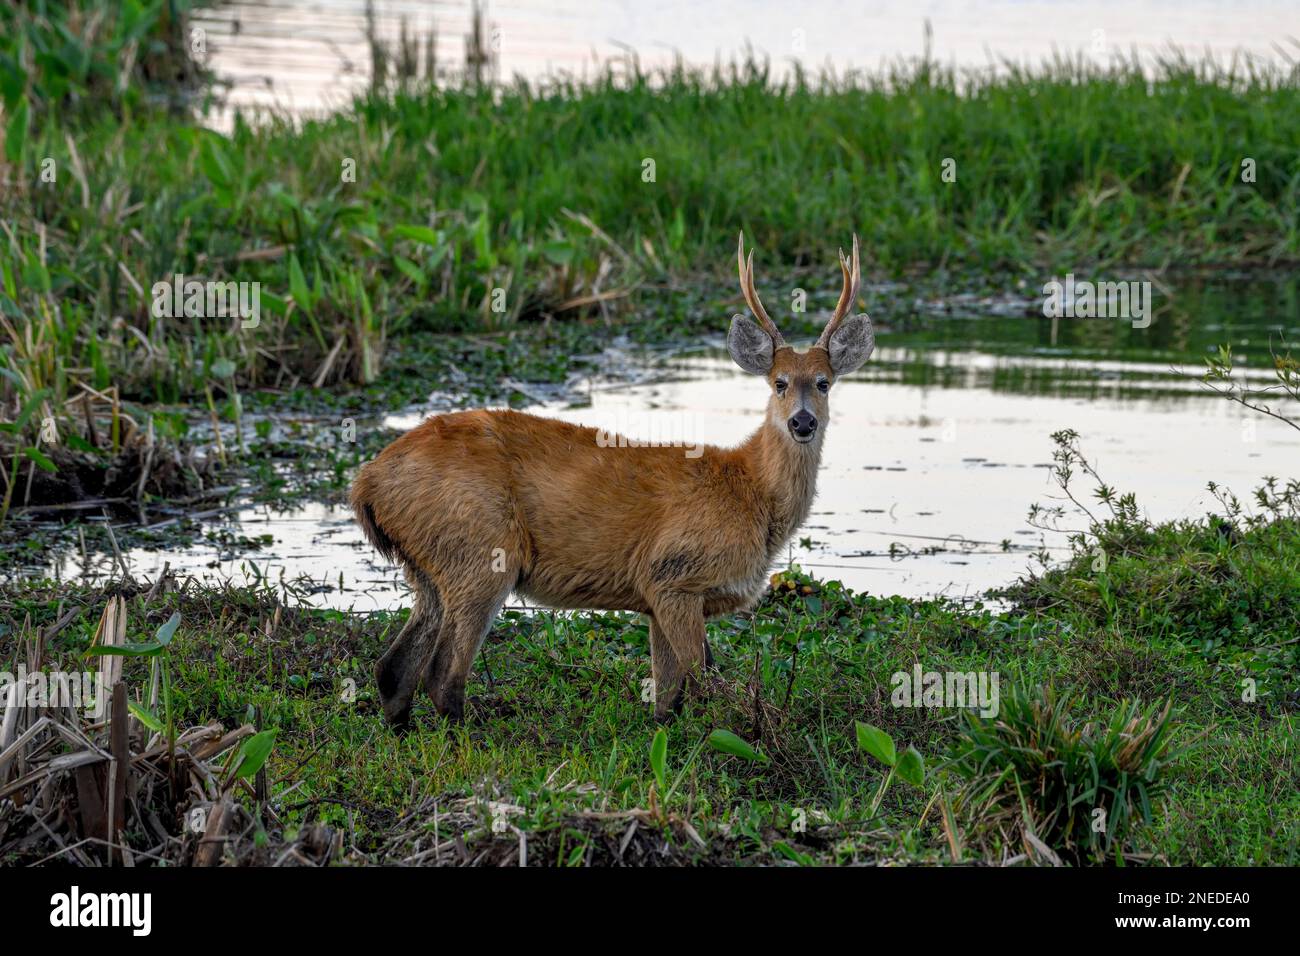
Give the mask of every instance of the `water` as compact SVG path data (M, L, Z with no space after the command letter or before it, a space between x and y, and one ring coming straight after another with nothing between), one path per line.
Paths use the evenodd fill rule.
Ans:
M1049 501L1050 432L1073 427L1109 483L1135 493L1152 518L1197 517L1215 506L1204 485L1214 479L1245 496L1264 474L1295 476L1300 462L1300 434L1277 421L1242 411L1169 372L1224 340L1248 351L1257 367L1271 336L1300 342L1300 296L1295 278L1248 275L1185 283L1165 296L1149 330L1113 321L1027 318L1028 288L989 302L958 297L922 303L878 328L880 349L863 371L835 387L817 505L786 557L815 573L878 594L969 596L1009 582L1029 568L1033 550L1062 555L1063 539L1026 527L1029 504ZM932 1L893 0L853 6L825 1L553 3L496 2L488 8L489 36L503 78L590 74L631 47L646 67L669 64L675 55L702 64L743 56L747 48L770 56L778 73L796 59L808 68L867 69L922 53L925 21L933 24L932 53L940 61L975 67L1007 60L1033 64L1060 51L1104 59L1116 48L1150 58L1174 45L1227 60L1236 49L1278 63L1300 54L1300 4L1275 0L1131 0L1081 3L1068 0ZM364 0L261 0L222 3L194 14L206 34L211 68L231 81L231 105L310 114L337 107L366 85L370 56L363 32ZM272 540L252 553L215 545L127 552L125 559L136 576L153 578L163 567L210 581L291 580L310 603L361 609L399 606L405 600L399 574L378 562L345 510L318 503L283 512L248 508L214 525L229 536ZM536 412L647 437L666 433L733 445L758 425L765 389L715 353L678 357L657 370L649 383L593 385L588 406L541 405ZM376 2L380 35L393 39L404 17L418 35L436 25L439 63L459 67L471 18L469 3ZM112 554L70 551L21 571L101 579L115 572ZM431 409L427 406L386 422L408 428Z
M1175 364L1194 374L1197 364L1169 356L1201 354L1214 343L1230 341L1252 359L1247 370L1255 384L1267 381L1262 344L1280 337L1300 342L1300 285L1295 276L1257 275L1188 282L1176 287L1150 329L1136 329L1115 320L1059 320L975 311L962 316L917 314L878 324L879 349L864 369L835 385L815 509L785 557L823 578L837 578L855 589L885 595L973 597L1035 568L1034 551L1064 556L1064 536L1030 528L1025 519L1030 503L1054 503L1059 492L1049 480L1053 431L1072 427L1105 480L1122 491L1132 491L1152 519L1197 518L1218 508L1205 486L1212 479L1245 499L1263 475L1300 476L1300 432L1278 421L1236 407L1170 370ZM285 513L250 508L217 525L232 537L272 537L271 545L247 554L214 544L126 553L133 575L152 579L164 566L209 582L295 581L303 601L364 610L404 604L405 586L364 541L346 509L314 503ZM766 398L766 384L743 374L717 349L656 362L646 381L591 383L585 405L555 402L533 407L535 412L648 440L735 445L758 425ZM30 570L70 577L111 575L113 556L71 552ZM413 427L430 409L426 405L383 422L394 430ZM1275 409L1300 418L1300 407L1274 404ZM1082 484L1075 493L1090 501L1091 484ZM1064 526L1082 528L1081 517Z
M1283 65L1300 54L1300 7L1290 0L1009 0L972 3L967 0L889 0L853 5L828 0L722 0L718 2L605 0L601 2L499 0L487 5L487 44L496 53L499 77L591 76L634 49L644 67L669 65L677 54L697 65L743 57L747 48L769 56L778 75L796 60L811 70L878 69L883 63L922 54L926 21L933 27L932 53L939 62L981 68L1005 61L1034 65L1056 53L1083 54L1103 63L1116 50L1150 59L1174 46L1227 61L1238 50ZM366 86L370 57L364 31L365 0L235 0L195 12L194 23L205 31L209 66L232 83L231 104L246 108L270 107L302 115L329 111ZM470 3L379 0L375 5L379 36L395 40L403 18L418 37L436 28L440 68L460 68L471 19Z

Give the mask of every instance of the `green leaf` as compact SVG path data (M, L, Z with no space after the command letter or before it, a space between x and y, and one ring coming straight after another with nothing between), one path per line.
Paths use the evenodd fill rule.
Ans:
M161 720L155 715L141 704L134 701L128 701L128 708L131 714L135 716L143 724L150 730L156 732L161 732L164 726Z
M170 643L174 635L181 620L181 616L179 612L174 612L168 620L162 625L158 629L155 636L155 642L161 646L165 647Z
M181 619L180 612L176 612L157 630L154 640L148 642L132 643L121 645L96 645L89 648L87 654L99 656L125 656L130 657L155 656L161 653L171 642Z
M200 149L200 164L205 175L213 185L222 190L229 190L233 180L230 162L215 135L203 137Z
M471 228L470 237L476 256L476 265L482 268L492 269L497 265L497 260L491 249L491 239L487 215L483 214L475 222Z
M394 227L393 231L395 235L431 246L435 248L443 244L443 237L436 231L430 227L415 225L399 225Z
M24 284L48 293L51 288L51 282L49 270L35 256L30 256L23 261L22 277Z
M658 789L661 794L666 791L666 777L665 773L667 746L667 732L661 727L655 733L650 749L650 764L655 777Z
M814 861L812 857L794 848L784 841L776 841L772 846L773 850L788 859L797 863L801 866L808 866L813 865Z
M857 721L856 726L857 741L859 748L870 754L888 766L892 767L896 765L897 757L894 741L891 736L885 732L871 725Z
M246 739L240 748L234 771L234 778L246 778L255 775L265 763L273 749L275 731L262 731Z
M909 746L898 760L896 769L897 775L907 782L917 787L923 786L925 774L923 757L914 746Z
M399 255L394 255L394 262L400 271L414 282L418 288L423 289L427 282L427 278L417 265L409 260Z
M28 446L23 449L23 454L40 468L47 472L54 473L59 470L52 460L35 446Z
M64 440L69 447L75 450L91 454L98 454L100 450L76 433L69 433Z
M20 432L24 428L41 403L45 400L49 393L49 389L38 389L23 406L14 422L14 432Z
M312 297L303 271L296 254L291 254L289 262L289 276L290 292L299 309L310 313L312 304Z
M155 656L163 650L165 646L155 641L135 643L120 645L106 645L98 644L88 648L87 653L96 656L115 656L134 657Z
M270 292L263 288L260 293L261 299L260 298L261 305L265 307L271 312L278 316L283 317L287 312L287 305L284 299Z
M17 106L13 111L6 128L5 150L7 159L15 165L20 165L23 159L28 128L29 110L27 98L20 99Z
M715 729L709 735L708 742L714 749L724 753L740 757L750 762L767 762L766 756L758 752L747 742L732 732L724 729Z
M102 390L106 389L111 379L111 374L99 343L99 339L91 339L89 346L92 370L96 387Z
M0 275L5 293L12 299L16 301L17 295L16 282L14 276L14 272L7 263L0 262Z
M283 186L277 183L272 185L268 190L272 198L278 202L291 212L298 213L302 213L302 205L299 199L291 193L285 190Z
M556 266L567 266L573 260L576 250L571 244L555 241L544 243L541 250L546 259Z
M27 74L18 63L8 58L0 58L0 94L7 109L12 109L22 95L27 83Z
M210 363L208 370L210 375L215 378L222 379L228 379L233 377L236 371L236 367L233 361L225 358L219 358Z

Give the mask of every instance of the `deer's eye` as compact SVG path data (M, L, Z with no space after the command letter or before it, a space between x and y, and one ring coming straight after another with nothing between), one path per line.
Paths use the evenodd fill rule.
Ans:
M788 385L787 381L783 379L778 379L775 383L776 392L779 395L784 393Z
M817 387L820 392L824 394L828 392L830 385L828 380L824 379L820 379L817 383Z

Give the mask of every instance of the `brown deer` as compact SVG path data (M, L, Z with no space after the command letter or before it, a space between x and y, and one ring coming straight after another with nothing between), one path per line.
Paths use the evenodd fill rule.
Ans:
M707 662L706 619L747 609L759 599L778 553L810 513L828 413L828 393L837 379L861 367L875 346L868 315L849 315L859 288L859 246L854 235L851 258L839 253L844 286L833 314L816 344L800 353L787 344L764 308L754 287L753 252L745 259L743 233L737 249L741 289L757 324L739 313L732 318L727 343L732 359L746 372L766 377L771 389L763 423L743 444L731 449L707 447L693 458L669 447L617 447L621 442L598 441L598 430L508 410L476 410L433 416L396 440L360 470L351 491L352 506L368 539L386 558L400 562L415 596L410 618L376 666L384 714L395 727L406 726L414 693L422 682L440 714L454 720L462 718L466 677L495 616L511 591L551 607L636 611L648 615L656 718L664 720L681 705L684 681Z

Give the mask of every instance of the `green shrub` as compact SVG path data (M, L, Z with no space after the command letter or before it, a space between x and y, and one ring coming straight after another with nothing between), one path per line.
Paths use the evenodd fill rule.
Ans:
M1170 704L1144 706L1132 701L1121 702L1106 721L1078 723L1070 717L1071 699L1056 696L1050 687L1031 694L1018 687L1002 699L997 717L984 718L973 712L964 712L950 764L965 781L957 802L979 831L1018 834L1029 857L1078 863L1120 853L1130 844L1137 823L1151 823L1153 808L1167 790L1166 769L1177 753L1170 748Z
M1088 530L1070 535L1070 559L1001 593L1028 610L1063 603L1093 622L1123 632L1199 646L1206 653L1284 643L1300 631L1300 482L1267 478L1254 496L1255 510L1248 513L1237 499L1212 482L1208 488L1222 503L1223 514L1209 514L1202 519L1154 523L1142 514L1133 494L1121 494L1101 480L1079 448L1077 434L1068 430L1056 433L1054 480L1088 521ZM1033 506L1029 523L1054 531L1067 508ZM1082 473L1098 483L1091 495L1108 510L1097 513L1076 496L1073 480Z
M186 103L186 95L199 89L206 77L191 55L186 21L192 0L34 0L22 3L0 5L0 97L10 115L24 102L34 116L84 118L107 112L116 114L163 102L178 108Z

